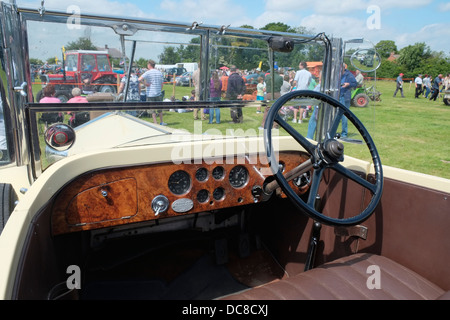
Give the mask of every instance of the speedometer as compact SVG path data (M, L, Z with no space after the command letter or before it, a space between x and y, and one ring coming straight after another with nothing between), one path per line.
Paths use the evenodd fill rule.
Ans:
M229 174L229 180L232 187L236 188L240 188L246 185L248 181L249 175L248 171L245 166L240 165L232 168Z
M179 170L175 172L169 177L168 184L170 191L176 195L181 195L186 193L189 191L191 184L191 179L188 173L182 170Z

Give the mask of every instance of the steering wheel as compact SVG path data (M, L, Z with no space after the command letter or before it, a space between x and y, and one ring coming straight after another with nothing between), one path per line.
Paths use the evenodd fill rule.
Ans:
M305 90L299 90L290 92L282 96L273 104L268 113L265 123L264 138L265 148L271 169L276 180L266 186L265 191L269 193L280 186L290 200L310 217L315 220L324 224L338 226L348 226L358 224L365 220L373 213L381 198L383 183L382 165L374 143L367 130L358 118L346 107L334 98L320 92ZM324 172L329 167L370 191L372 197L366 208L354 216L347 218L332 218L317 211L315 207L316 197ZM326 134L323 142L314 144L304 137L283 119L278 112L285 103L296 98L310 98L318 100L315 106L322 102L337 109L331 125ZM344 145L335 136L342 116L346 116L359 132L364 140L371 154L375 172L375 179L374 184L359 176L341 164L344 158ZM272 129L275 121L284 129L309 153L310 158L295 169L283 175L273 150ZM313 168L310 191L306 202L293 190L288 181L311 169Z

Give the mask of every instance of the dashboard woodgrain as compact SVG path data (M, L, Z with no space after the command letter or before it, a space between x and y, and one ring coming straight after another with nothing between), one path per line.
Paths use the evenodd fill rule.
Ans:
M254 203L258 201L251 192L256 185L262 187L266 179L272 175L268 163L262 163L256 154L243 157L236 157L231 162L229 158L210 161L191 161L187 163L175 164L171 162L153 164L131 167L103 169L80 176L63 188L55 198L52 210L52 231L54 235L78 231L109 227L181 215L214 210ZM175 172L180 170L184 171L190 176L190 183L186 193L177 195L170 191L168 183L169 177ZM289 171L308 159L305 154L294 151L280 152L280 162L285 167L285 171ZM230 171L237 166L244 166L248 172L248 177L242 187L233 187L229 180ZM159 195L164 195L170 204L165 212L157 213L152 209L152 200ZM172 204L178 199L186 199L187 203L192 201L192 208L183 213L172 209ZM213 170L220 165L224 170L224 175L219 179L215 179L212 174ZM206 169L207 177L202 181L196 180L196 171L201 168ZM222 188L225 196L219 200L214 199L213 194L216 188ZM198 202L197 195L202 189L203 197L206 191L209 196L206 202ZM305 193L308 186L298 189L298 193Z

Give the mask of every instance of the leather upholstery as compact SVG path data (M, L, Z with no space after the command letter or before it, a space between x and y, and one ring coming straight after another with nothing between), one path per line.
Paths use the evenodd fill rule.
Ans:
M444 297L445 291L421 276L386 257L370 254L359 253L339 259L316 268L282 280L277 280L273 282L221 298L227 300L279 300L310 299L333 300L337 299L354 300L370 299L381 300L401 300L436 299ZM368 279L372 283L374 272L367 268L373 265L379 266L380 289L369 289L367 285Z

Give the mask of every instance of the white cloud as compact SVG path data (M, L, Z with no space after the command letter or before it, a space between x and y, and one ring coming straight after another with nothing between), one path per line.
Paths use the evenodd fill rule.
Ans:
M329 16L344 14L350 15L357 11L365 11L370 5L375 5L381 8L382 10L394 8L400 9L405 8L419 8L430 4L433 0L398 0L394 1L390 0L322 0L313 2L309 0L266 0L266 11L278 11L283 10L284 12L295 13L299 15L303 14L305 12L309 12L315 14Z
M377 5L384 9L393 8L413 8L418 9L422 7L426 6L432 3L434 1L430 0L394 0L396 1L388 0L374 0L370 1L367 1L368 4Z
M236 22L239 21L243 21L241 25L250 21L249 19L245 18L245 9L234 1L228 0L217 0L213 1L207 0L162 0L159 7L163 10L164 19L172 21L191 22L191 21L204 22L205 24L222 25L232 24L232 26L237 27Z
M278 11L265 11L264 13L255 19L250 24L257 28L261 28L270 23L277 22L281 22L286 24L292 27L300 26L300 18L298 14L292 12Z
M439 6L439 10L442 11L447 12L445 11L450 11L450 2L448 2L446 3L440 4Z
M340 37L361 37L362 31L366 28L365 21L358 19L349 17L341 16L330 16L314 14L304 18L301 22L301 25L309 29L313 29L319 32L324 32L328 34L333 35Z
M450 54L450 48L447 41L443 41L443 39L450 39L450 23L437 23L425 26L416 32L410 33L406 33L402 34L395 38L396 44L400 48L417 43L422 42L426 43L433 51L443 51L447 54Z

